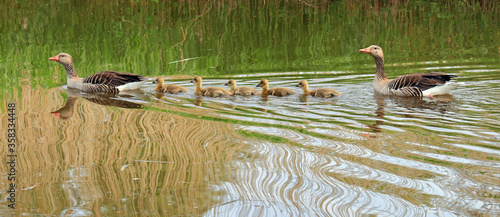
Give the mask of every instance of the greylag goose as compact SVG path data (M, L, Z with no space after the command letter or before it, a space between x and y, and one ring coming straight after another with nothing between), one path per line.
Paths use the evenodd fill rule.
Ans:
M242 96L258 95L259 93L259 92L253 88L249 87L236 87L237 85L235 80L232 79L223 85L227 86L231 87L230 88L229 92L233 95L244 95Z
M194 84L195 86L195 95L201 96L212 97L218 97L226 95L231 95L231 93L227 90L223 88L219 87L212 87L202 88L202 78L199 76L195 76L190 82Z
M185 88L181 86L172 84L168 85L164 85L164 81L163 77L160 77L156 78L154 83L158 84L157 85L155 89L155 91L162 93L168 93L172 94L185 93L189 91Z
M262 79L257 86L258 87L262 87L262 91L261 93L263 97L267 97L268 95L279 96L286 96L295 94L297 93L292 90L287 88L278 87L269 89L269 84L267 80L266 79Z
M86 78L79 78L75 71L72 58L69 54L65 53L61 53L48 59L59 63L65 67L67 78L67 85L69 88L73 88L81 90L85 92L104 92L117 93L120 91L131 90L140 88L141 85L146 82L146 78L142 76L129 73L125 73L113 71L103 71L92 75Z
M305 96L310 95L314 97L319 97L326 98L333 97L341 95L341 93L333 89L327 88L321 88L310 91L308 88L308 82L305 80L300 80L297 86L295 87L300 87L303 91L303 95Z
M376 74L373 85L376 92L386 95L411 96L415 96L419 97L426 96L432 97L434 95L448 94L451 90L462 83L449 83L450 79L456 77L455 75L450 75L443 73L417 73L400 76L392 80L389 80L386 75L384 69L384 58L382 48L376 45L372 45L359 51L370 55L374 57L376 65Z

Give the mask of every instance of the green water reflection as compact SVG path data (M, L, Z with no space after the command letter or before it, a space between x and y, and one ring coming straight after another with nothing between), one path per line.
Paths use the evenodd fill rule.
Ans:
M74 58L78 73L83 77L104 70L128 71L148 76L178 74L191 75L195 74L215 76L267 72L314 71L353 71L357 73L368 73L365 67L360 68L360 62L366 62L366 57L357 53L359 49L376 43L384 48L388 63L423 61L453 61L460 62L471 58L497 62L500 39L499 7L483 9L477 6L448 5L421 1L412 2L405 7L401 5L376 8L373 3L354 3L350 1L337 1L312 7L295 1L288 2L246 1L194 1L188 2L120 1L12 1L2 4L0 44L0 64L4 74L3 85L12 88L25 78L37 85L52 87L65 83L64 75L56 65L46 59L60 52L70 53Z

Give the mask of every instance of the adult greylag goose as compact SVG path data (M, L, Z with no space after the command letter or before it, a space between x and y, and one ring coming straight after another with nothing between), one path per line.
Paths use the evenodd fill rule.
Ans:
M308 89L308 82L305 80L300 80L297 86L295 87L300 87L303 91L303 95L306 96L310 95L314 97L318 97L327 98L332 97L339 96L342 94L341 93L333 89L327 88L321 88L313 90L312 91Z
M258 95L259 93L260 92L254 89L255 88L247 87L236 87L237 85L235 80L232 79L223 85L227 86L231 87L230 88L229 92L233 95L244 95L242 96Z
M155 89L155 91L162 93L168 93L172 94L185 93L189 91L185 88L181 86L173 84L168 85L164 85L164 81L163 77L160 77L156 78L154 83L158 84L157 85Z
M267 97L268 95L279 96L286 96L295 94L297 93L292 90L287 88L279 87L269 89L269 84L267 80L266 79L262 79L257 86L258 87L262 87L262 91L261 94L263 97Z
M450 79L458 76L441 73L418 73L403 75L391 80L388 79L384 70L384 57L382 48L376 45L373 45L358 51L369 54L374 57L376 65L376 74L373 85L376 92L386 95L411 96L415 96L419 97L426 96L432 97L434 95L448 94L451 90L462 83L449 83Z
M131 90L140 88L140 86L146 82L146 78L142 76L130 73L125 73L113 71L103 71L92 75L86 78L79 78L75 71L72 58L69 54L65 53L61 53L48 59L59 63L65 67L67 78L67 87L72 88L79 89L85 92L104 92L117 93L120 91Z
M195 76L190 82L194 84L195 86L195 95L201 96L212 97L218 97L227 95L231 95L231 93L227 90L223 88L219 87L212 87L202 88L202 78L199 76Z

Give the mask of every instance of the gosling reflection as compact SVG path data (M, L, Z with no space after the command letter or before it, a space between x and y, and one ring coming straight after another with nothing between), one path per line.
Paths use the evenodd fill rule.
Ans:
M203 101L202 97L198 96L197 96L194 101L193 104L197 106L201 106L203 102Z
M111 106L125 108L141 108L143 105L122 99L114 98L118 95L111 94L99 93L82 93L78 90L70 88L67 91L68 97L64 106L57 110L49 113L59 118L64 121L68 120L73 116L74 112L74 108L76 104L78 98L84 98L90 102L106 106ZM130 98L134 97L143 99L145 96L142 92L138 91L129 91L123 94L119 94L120 98Z
M454 100L453 96L449 95L443 95L435 96L431 98L427 97L415 97L393 96L389 96L378 94L374 94L374 96L377 106L375 113L376 120L374 124L367 125L373 133L380 133L382 130L381 126L384 125L384 118L386 114L386 108L391 108L387 106L387 102L394 103L398 107L408 109L403 113L399 112L398 115L409 118L416 118L421 117L422 113L424 116L427 110L443 113L449 111L454 105ZM376 137L374 136L368 136L371 137Z
M163 93L155 93L155 98L160 99L160 100L164 98L165 94Z

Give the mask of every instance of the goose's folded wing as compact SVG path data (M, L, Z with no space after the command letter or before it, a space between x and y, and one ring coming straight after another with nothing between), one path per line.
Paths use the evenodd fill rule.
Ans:
M452 78L457 76L453 75L449 75L444 73L414 73L416 74L411 74L400 76L390 81L388 87L393 90L397 90L411 87L415 87L423 91L436 86L444 84Z
M128 83L144 81L142 80L146 79L142 76L129 73L124 73L112 71L105 71L94 74L88 77L83 80L83 83L98 84L102 84L114 87L117 87Z

